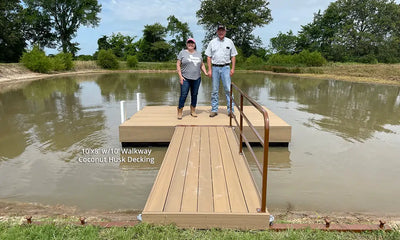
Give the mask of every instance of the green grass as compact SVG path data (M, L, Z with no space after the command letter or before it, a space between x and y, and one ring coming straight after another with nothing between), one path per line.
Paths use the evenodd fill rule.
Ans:
M24 225L13 225L9 223L0 223L0 239L4 240L13 239L147 239L241 239L294 239L298 240L307 239L333 239L337 240L346 239L400 239L400 231L387 232L379 231L363 233L335 232L331 232L311 230L294 230L280 232L268 231L245 231L223 230L196 230L188 229L184 230L171 226L154 226L147 224L139 224L133 227L126 228L122 227L105 228L92 226L84 226L86 227L72 225L60 224Z

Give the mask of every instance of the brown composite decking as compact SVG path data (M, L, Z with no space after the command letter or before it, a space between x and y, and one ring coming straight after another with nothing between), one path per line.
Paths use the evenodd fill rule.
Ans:
M226 112L226 107L220 107L218 115L213 118L209 118L210 106L197 106L198 117L194 118L190 116L188 107L185 107L183 113L184 115L182 120L177 120L177 108L173 106L147 106L137 112L131 117L119 126L119 138L121 143L169 143L177 125L221 126L225 126L229 125L229 118ZM270 132L269 137L270 143L287 144L291 141L291 126L271 111L264 107L268 113L270 121ZM264 125L263 117L259 111L251 106L245 106L243 110L262 137ZM258 140L244 121L244 133L250 142L258 142ZM239 116L237 108L236 110L236 116ZM232 125L235 125L234 120Z
M163 224L175 223L178 227L201 228L228 228L251 229L267 229L269 221L269 213L260 213L256 211L261 205L260 196L251 174L245 158L239 154L238 144L232 128L220 126L176 126L168 149L142 214L143 221L148 223Z

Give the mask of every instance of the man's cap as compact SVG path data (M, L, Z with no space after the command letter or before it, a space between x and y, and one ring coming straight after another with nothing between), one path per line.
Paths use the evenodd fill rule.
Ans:
M187 39L186 43L190 42L191 41L194 43L196 43L194 38L191 38Z
M226 29L225 25L219 24L217 28L217 30L222 29L226 30Z

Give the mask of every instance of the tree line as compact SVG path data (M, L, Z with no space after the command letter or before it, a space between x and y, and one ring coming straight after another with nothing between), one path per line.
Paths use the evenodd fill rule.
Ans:
M331 3L325 11L316 13L312 22L303 26L296 36L292 31L285 33L280 33L275 37L270 40L271 44L271 48L274 52L285 55L298 53L304 50L317 51L321 53L327 60L332 61L344 62L351 61L369 63L396 63L400 62L400 5L391 0L338 0Z
M203 0L196 12L198 23L203 26L206 31L206 36L202 43L207 44L215 35L215 25L224 24L228 29L227 36L235 42L239 52L238 60L262 63L272 58L279 65L278 59L290 59L291 55L298 59L303 59L304 55L322 57L330 61L353 61L373 63L378 62L389 63L400 62L400 5L393 0L338 0L330 4L326 10L315 13L313 21L301 27L300 31L296 35L291 31L280 33L275 37L271 39L268 47L264 47L260 37L253 34L254 29L268 24L273 20L268 0ZM102 9L97 0L10 0L0 2L0 28L4 30L0 34L0 62L17 62L28 45L40 47L58 48L65 53L71 53L74 57L79 49L79 43L71 42L80 26L96 27L99 23L98 15ZM185 45L185 40L193 35L189 28L188 23L181 22L174 15L170 15L166 26L156 23L144 26L142 37L121 35L121 33L114 33L108 36L101 36L97 41L98 51L91 56L85 56L89 59L96 58L101 50L109 51L118 58L122 60L127 60L128 56L134 56L140 61L166 61L175 59L176 55ZM319 53L313 55L303 53Z
M76 54L79 49L79 43L71 42L80 26L86 26L93 27L97 26L100 20L98 16L101 10L101 6L97 0L8 0L6 1L0 1L0 28L2 29L0 33L0 62L18 62L28 44L37 46L42 49L45 47L54 48L58 47L62 52Z
M168 26L164 26L159 23L144 26L143 37L139 39L135 42L136 36L131 37L131 36L122 35L121 33L113 34L109 36L103 36L97 40L98 50L94 55L96 59L100 50L111 50L116 57L122 60L127 60L127 56L136 56L138 60L143 62L156 61L160 62L175 59L179 51L185 47L187 39L193 35L189 28L188 23L183 23L174 16L172 15L167 18L168 22ZM168 35L172 39L169 41L165 40Z

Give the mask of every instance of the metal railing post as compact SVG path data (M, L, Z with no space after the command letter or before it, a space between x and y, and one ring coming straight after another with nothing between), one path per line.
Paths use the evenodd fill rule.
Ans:
M269 128L264 128L264 142L263 161L263 170L262 189L262 199L261 210L262 212L266 212L266 207L267 189L267 185L268 167L268 163L269 143ZM267 117L268 118L264 118L265 122L264 124L269 126L269 118Z
M137 95L137 111L140 111L141 102L140 101L140 93L135 94Z
M240 144L239 148L240 150L241 155L243 152L243 136L242 138L243 132L243 116L244 115L240 114L240 142L239 140ZM242 114L243 111L243 96L244 95L240 94L240 110Z
M121 120L121 124L125 122L126 118L125 102L126 101L120 101L120 108Z
M231 82L230 91L230 108L229 108L231 111L232 114L232 110L233 92L233 89L232 84ZM232 115L231 113L230 115L228 111L228 113L230 118L230 125L232 128Z

